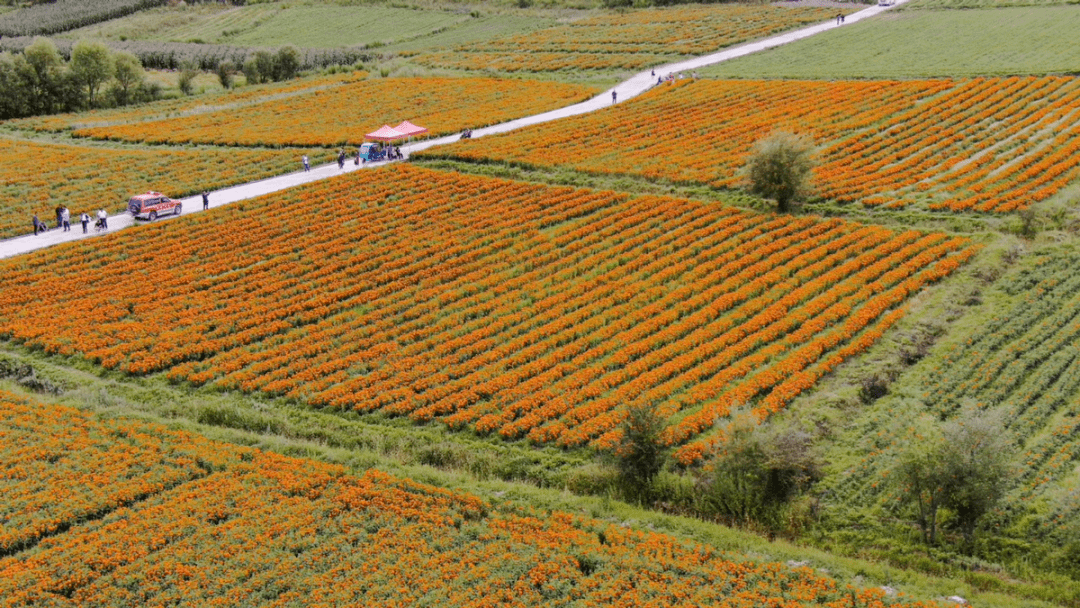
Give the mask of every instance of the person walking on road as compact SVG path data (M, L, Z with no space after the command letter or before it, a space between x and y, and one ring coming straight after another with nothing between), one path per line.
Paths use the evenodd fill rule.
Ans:
M202 195L203 210L208 210L209 204L209 198L208 191L203 190Z
M62 225L63 207L59 203L55 209L56 219L56 227L61 229Z
M343 169L345 160L345 154L344 149L340 149L339 152L338 157L338 161L339 169Z
M309 160L307 155L303 155L302 158L302 164L305 172L310 171L310 169Z
M108 230L107 221L107 214L103 208L98 210L97 215L100 224L103 230Z
M38 233L43 232L48 229L39 219L35 212L32 219L35 237Z
M70 213L69 209L65 206L62 211L62 223L64 232L70 231Z
M90 220L90 216L87 213L83 212L80 218L82 226L83 234L87 234L88 230L88 224Z
M613 106L616 102L617 98L617 94L615 90L613 90L611 96L612 96L612 100Z

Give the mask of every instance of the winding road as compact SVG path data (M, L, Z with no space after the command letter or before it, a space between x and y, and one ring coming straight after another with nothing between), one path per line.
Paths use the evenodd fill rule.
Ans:
M473 138L495 134L603 109L612 105L612 92L617 93L617 103L624 103L656 85L656 74L662 74L686 72L792 42L872 17L908 0L898 0L887 6L873 6L847 16L842 26L833 20L683 61L659 66L640 73L587 101L544 113L473 130ZM350 159L341 170L335 163L314 167L309 171L301 171L210 192L210 207L213 208L335 176L362 168L382 166L385 162L354 166ZM76 217L72 217L72 231L64 232L56 229L37 235L29 235L0 241L0 258L10 257L62 243L107 234L92 231L84 235ZM400 147L406 155L431 147L449 144L458 140L459 136L455 135L425 140ZM108 217L109 233L132 226L135 222L128 213ZM182 199L183 216L202 211L201 197L197 195Z

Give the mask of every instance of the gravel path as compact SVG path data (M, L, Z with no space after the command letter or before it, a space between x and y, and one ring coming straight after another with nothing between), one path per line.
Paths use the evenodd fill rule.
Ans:
M887 6L873 6L846 16L844 25L837 25L834 20L687 60L655 67L640 73L587 101L544 113L474 130L473 138L505 132L528 126L595 111L612 105L612 91L616 93L617 102L622 103L656 86L657 75L685 72L688 77L693 70L788 43L871 17L900 4L908 0L897 0L894 4ZM382 166L385 162L364 164L356 168L348 158L343 170L338 168L336 163L314 167L308 172L301 171L210 192L210 208L216 207L327 178L362 168ZM72 231L66 232L54 229L38 235L29 235L0 241L0 258L9 257L64 242L103 235L92 228L85 236L76 217L72 217ZM400 147L405 154L457 141L459 136L455 135L421 141ZM109 233L128 227L136 223L127 213L108 217ZM182 198L184 215L202 211L201 196ZM157 221L169 221L168 217Z

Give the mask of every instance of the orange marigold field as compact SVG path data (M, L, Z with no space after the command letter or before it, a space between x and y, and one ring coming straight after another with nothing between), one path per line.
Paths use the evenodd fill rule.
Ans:
M384 124L395 125L406 119L425 127L435 136L544 112L588 99L599 89L593 86L511 79L452 78L391 78L353 82L236 108L222 109L169 119L75 129L75 136L155 143L205 143L251 146L328 146L361 142L365 134Z
M467 44L447 51L417 53L414 60L427 66L454 69L544 72L573 69L641 69L691 55L703 55L734 44L767 36L780 31L833 18L838 12L849 13L854 10L831 7L791 7L772 4L683 6L616 12L583 19L564 25L486 41Z
M44 143L0 138L0 184L0 238L32 234L31 218L34 214L54 228L56 205L63 204L70 208L73 225L82 212L92 213L100 207L112 212L125 209L128 197L153 189L177 198L207 189L215 189L270 177L296 169L302 154L329 156L326 151L284 150L126 150Z
M0 536L23 538L20 545L0 545L0 606L91 607L169 605L234 606L497 606L615 606L842 607L931 606L885 595L883 591L846 588L808 568L756 562L671 537L559 512L538 513L511 503L492 504L474 496L405 480L374 470L353 476L339 467L218 443L149 423L120 419L101 421L77 410L0 394L0 469L9 472L0 479ZM38 513L20 519L28 504L56 507L52 527L40 527L45 517ZM90 514L74 497L101 496ZM188 472L175 483L161 483L181 469ZM147 484L141 494L131 494L139 483Z
M638 175L655 179L702 183L725 188L741 186L739 172L756 141L779 129L811 134L822 147L816 172L817 194L826 199L894 208L910 206L933 210L1003 212L1021 209L1052 196L1080 176L1080 79L1073 77L1017 77L962 80L862 81L684 81L658 87L638 99L598 112L421 153L428 157L502 161L543 167L566 166L589 172Z
M735 405L752 404L762 416L779 409L844 360L863 351L903 314L906 298L952 271L976 251L966 239L808 217L764 216L694 201L545 186L414 168L408 165L360 172L205 214L141 228L0 263L0 336L65 354L79 353L110 368L136 373L166 371L174 379L293 397L313 404L400 415L561 445L609 445L617 439L625 405L643 401L659 403L665 416L679 415L668 431L684 462L696 461L712 442L712 423ZM334 220L309 226L319 209L335 209Z
M79 128L131 123L206 112L231 109L313 92L321 89L337 87L347 83L362 80L367 77L367 72L357 71L352 72L304 78L283 82L248 86L219 93L163 100L136 106L94 110L63 114L40 116L10 121L9 125L19 128L45 132L56 132Z

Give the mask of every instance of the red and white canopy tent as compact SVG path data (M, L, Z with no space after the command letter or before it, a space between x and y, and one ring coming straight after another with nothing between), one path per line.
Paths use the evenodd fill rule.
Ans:
M381 128L371 133L366 134L364 138L380 141L388 142L408 137L408 135L388 126L384 124Z
M407 120L392 128L395 130L404 134L409 137L420 135L428 133L428 129L414 124Z

